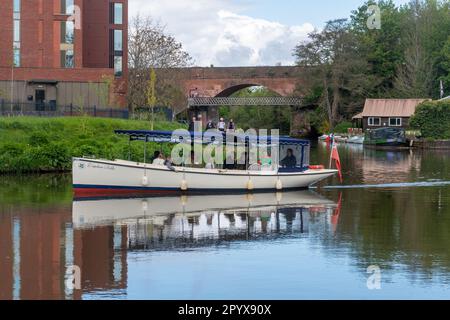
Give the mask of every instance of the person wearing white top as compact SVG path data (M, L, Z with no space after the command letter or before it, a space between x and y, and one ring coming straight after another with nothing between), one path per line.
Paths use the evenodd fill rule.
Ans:
M224 132L226 129L226 124L223 118L220 118L220 122L218 124L218 130Z
M153 165L164 166L166 161L163 154L160 152L156 153L155 152L155 156L157 153L157 156L153 161Z

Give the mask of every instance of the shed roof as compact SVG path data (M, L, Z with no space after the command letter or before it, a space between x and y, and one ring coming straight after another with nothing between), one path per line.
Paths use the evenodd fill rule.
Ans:
M363 113L360 113L356 115L352 118L354 120L363 119Z
M419 104L427 100L428 99L366 99L365 106L361 117L410 117L414 114L416 109Z

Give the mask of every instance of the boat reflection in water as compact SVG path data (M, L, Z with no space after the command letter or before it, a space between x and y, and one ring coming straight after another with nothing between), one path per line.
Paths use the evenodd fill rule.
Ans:
M125 227L128 247L121 249L134 250L164 250L176 247L203 246L213 245L220 241L250 240L254 238L261 239L279 237L307 232L311 215L326 214L334 211L334 203L310 191L294 192L271 194L196 196L166 197L77 201L73 203L73 229L84 230L113 225L119 230L118 236L122 238ZM115 239L122 243L115 235Z

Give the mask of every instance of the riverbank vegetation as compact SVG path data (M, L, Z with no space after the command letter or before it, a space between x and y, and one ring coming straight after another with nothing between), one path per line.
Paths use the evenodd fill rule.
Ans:
M0 118L0 173L26 173L49 172L62 172L70 170L72 157L79 157L86 156L98 158L111 159L119 158L128 159L129 153L128 139L115 135L113 131L117 129L132 130L147 130L151 127L148 121L123 120L83 117L63 118L45 118L13 117L11 118ZM142 144L131 143L131 160L142 161L143 157L143 151ZM155 122L155 130L173 130L181 127L178 123ZM151 142L148 147L149 154L161 147Z
M450 2L435 0L415 0L403 5L397 5L391 0L374 1L370 0L353 11L349 19L339 19L327 22L323 29L310 33L307 40L298 44L294 51L297 65L305 67L307 81L297 88L296 95L305 96L305 104L316 109L308 115L313 132L320 133L345 131L354 115L361 112L366 98L429 98L438 99L440 95L440 82L442 81L445 93L450 91ZM286 133L289 129L290 115L288 107L283 109L260 107L222 109L222 115L233 119L241 127L248 123L249 126L266 128L279 127ZM238 92L239 96L260 96L267 94L267 90L246 90Z
M305 94L315 97L315 104L320 108L317 112L323 122L327 122L333 127L343 120L349 120L357 113L362 111L365 98L439 98L441 80L447 93L450 88L450 66L449 62L450 52L450 2L435 0L415 0L399 7L391 0L374 1L370 0L353 12L350 19L340 19L328 22L323 30L314 31L305 42L300 43L294 52L299 66L310 67L311 88L298 88ZM376 8L379 8L379 17Z
M446 100L442 101L427 101L418 106L415 114L411 120L411 126L415 129L420 130L422 136L427 139L436 140L446 140L450 139L450 100Z

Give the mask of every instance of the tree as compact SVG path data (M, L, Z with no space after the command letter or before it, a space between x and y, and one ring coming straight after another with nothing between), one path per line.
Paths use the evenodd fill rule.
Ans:
M154 130L154 109L156 105L157 101L156 94L156 74L155 70L151 67L150 74L150 80L148 81L147 98L147 103L151 110L151 130Z
M417 33L414 32L408 35L408 46L405 51L403 63L398 66L397 74L394 83L394 93L397 98L424 98L429 97L432 80L433 64L431 58L424 49Z
M439 79L443 74L439 66L442 61L442 50L448 37L450 28L450 16L448 12L448 3L445 5L435 0L414 0L400 9L405 13L403 32L401 40L404 45L405 49L403 57L398 66L398 70L396 80L394 86L394 93L400 97L439 97Z
M311 75L311 88L321 85L322 93L319 104L325 108L330 126L333 127L339 121L342 114L350 114L358 107L362 105L362 101L367 94L367 90L373 86L375 79L371 74L369 65L365 59L361 57L357 39L351 31L350 26L345 18L328 22L323 31L309 34L309 39L297 46L294 53L300 66L309 67Z
M192 65L192 59L188 53L184 51L181 43L177 42L175 38L167 34L164 26L159 23L154 21L151 17L142 17L138 15L132 19L130 26L129 41L129 65L130 69L129 76L129 85L128 100L129 104L132 109L146 105L147 101L147 88L149 72L150 68L167 68L184 67ZM166 103L170 102L176 94L171 90L165 90L161 88L167 87L167 80L161 78L156 84L156 91L160 99L157 103L163 102Z
M376 97L384 97L393 87L393 83L396 75L398 64L402 57L404 52L404 48L400 39L403 32L403 22L405 13L400 11L392 0L375 1L371 0L365 3L356 10L352 11L350 22L350 28L357 40L360 53L362 59L366 60L370 67L373 76L379 79L378 83L370 89L369 96ZM369 8L375 4L380 8L381 16L381 29L368 29L367 22L371 14Z
M450 87L450 36L449 36L447 41L442 50L441 55L443 59L440 63L440 67L443 72L439 80L442 80L444 84L444 92L448 93L444 95L449 95L449 91L445 91L446 87L448 90Z

